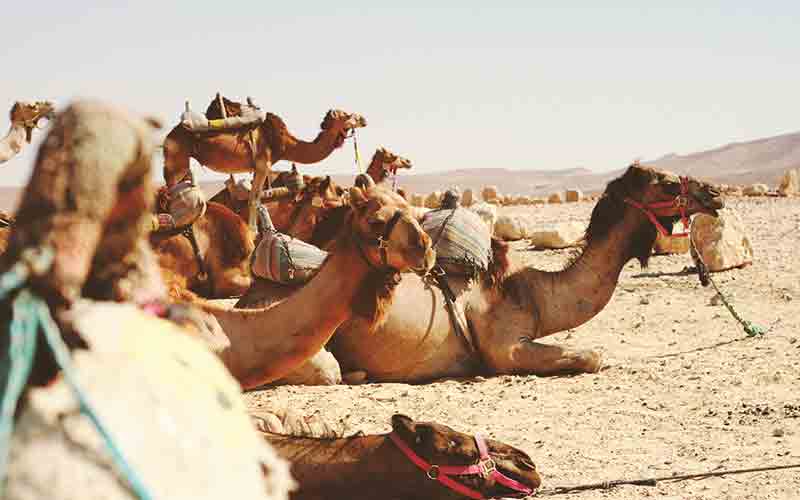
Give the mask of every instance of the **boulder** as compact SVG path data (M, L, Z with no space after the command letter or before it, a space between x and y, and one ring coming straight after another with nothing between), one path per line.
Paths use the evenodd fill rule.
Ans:
M566 202L578 202L582 200L584 196L581 190L576 188L574 189L566 190L565 195Z
M482 190L481 194L482 198L485 202L490 202L496 200L499 196L498 191L496 186L485 186Z
M428 208L438 208L441 203L442 193L439 191L434 191L428 195L425 199L424 207Z
M709 271L716 272L749 265L753 262L753 249L744 229L744 225L738 215L730 209L721 209L717 218L704 214L699 214L695 216L692 224L691 235L696 249Z
M503 214L498 216L494 226L494 236L501 239L509 241L514 241L526 238L530 231L528 219L524 216L519 214Z
M497 206L488 203L483 202L471 205L469 208L470 210L478 214L487 225L491 234L493 234L497 217Z
M557 249L577 246L582 242L585 230L585 226L577 222L560 222L562 223L544 224L538 224L535 229L529 228L528 238L533 246L540 248Z
M475 201L473 195L473 190L468 188L469 189L466 189L462 195L461 201L461 205L465 207L468 207L472 205Z
M558 204L563 203L563 197L561 193L553 193L548 197L547 202L551 204Z
M758 184L753 184L744 188L743 194L747 196L762 196L766 195L769 191L768 185L761 183L756 183Z
M544 198L538 197L533 197L535 198L531 198L531 202L529 202L533 205L543 205L547 202L546 201Z
M505 206L510 206L514 205L515 200L514 196L510 195L504 195L502 198L502 205Z
M783 177L782 177L778 191L782 196L795 196L800 195L800 169L791 169L786 171Z
M681 254L688 253L690 244L688 237L667 237L658 232L653 246L652 253L655 255ZM680 221L673 226L673 234L682 233L686 230Z

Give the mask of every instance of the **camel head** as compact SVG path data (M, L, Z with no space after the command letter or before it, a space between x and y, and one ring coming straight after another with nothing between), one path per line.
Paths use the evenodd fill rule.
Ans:
M420 458L429 464L441 466L466 466L482 463L481 456L474 436L456 431L447 426L431 422L416 422L404 415L396 414L392 417L393 433ZM531 490L528 494L540 486L541 479L532 460L525 452L496 440L486 439L489 457L499 473ZM525 495L518 490L500 483L494 475L470 474L450 477L460 484L478 492L485 498L512 497L518 498ZM425 472L420 471L420 475L429 483L436 484L425 476Z
M316 227L334 210L344 205L343 197L338 187L329 176L308 178L305 181L305 185L295 196L292 201L294 205L293 210L292 232L297 238L308 240L313 234Z
M658 231L662 229L670 233L674 224L683 217L687 218L698 213L703 213L717 217L717 211L725 206L719 189L712 184L690 177L680 177L672 173L634 163L627 169L623 175L609 183L603 195L593 210L586 236L587 242L604 237L612 226L622 219L626 210L635 212L642 223L640 229L629 237L631 244L630 255L638 259L645 267Z
M38 127L38 123L42 118L50 120L55 117L55 107L53 103L49 101L39 101L33 102L17 101L10 110L10 121L14 124L23 125L26 130L26 139L29 144L32 138L32 130Z
M360 248L362 255L372 267L377 269L392 270L399 272L411 271L425 273L431 269L435 261L435 253L432 248L430 239L413 216L410 205L401 197L390 190L380 186L369 185L364 187L354 186L350 189L350 204L352 211L353 238Z
M369 172L376 182L381 182L390 175L396 174L398 169L410 169L412 165L411 161L406 158L400 156L383 147L379 147L374 154L370 164Z
M330 131L337 134L336 147L340 147L343 143L349 131L367 126L366 118L356 113L348 113L344 111L336 109L331 109L326 114L320 126L321 130Z

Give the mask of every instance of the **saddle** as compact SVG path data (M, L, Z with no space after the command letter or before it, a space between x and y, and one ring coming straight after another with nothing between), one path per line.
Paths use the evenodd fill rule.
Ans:
M185 109L181 116L181 126L193 133L248 131L263 123L266 118L266 114L249 96L246 104L236 102L223 97L218 94L208 107L206 113L202 114L192 111L187 100L185 104Z
M158 226L157 231L169 231L190 226L200 217L206 213L206 201L204 192L191 181L183 181L169 188L163 187L159 190L157 198L157 208Z

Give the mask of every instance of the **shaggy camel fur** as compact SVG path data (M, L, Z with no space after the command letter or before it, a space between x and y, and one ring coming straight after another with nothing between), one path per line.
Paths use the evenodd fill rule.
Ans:
M167 136L164 143L164 175L166 183L170 187L191 175L189 159L193 158L203 165L216 171L228 173L238 173L253 172L253 183L248 204L248 225L255 233L256 227L256 211L262 190L274 164L282 159L302 164L313 164L321 161L342 145L348 132L353 129L366 126L366 121L362 116L331 109L325 116L321 125L321 131L313 141L307 142L294 137L288 130L282 118L268 112L264 122L251 130L194 134L178 124ZM251 135L255 143L256 151L251 149Z
M48 101L39 101L32 103L19 101L14 104L10 111L10 116L11 126L6 136L0 140L0 164L8 161L20 153L25 145L31 142L33 129L38 128L38 123L42 118L51 119L54 115L54 104Z
M427 272L433 265L435 258L430 239L410 215L409 204L395 193L379 187L366 190L354 186L350 191L351 211L340 234L336 247L310 282L287 300L263 309L226 309L204 302L203 309L214 314L230 340L231 346L220 354L227 367L247 390L284 377L317 353L340 325L355 313L375 317L381 314L381 301L377 299L397 278L399 272L414 270L421 273Z
M273 446L280 456L290 462L293 476L299 483L298 489L290 495L293 500L320 500L328 498L345 498L355 500L405 499L438 500L464 498L436 481L430 480L426 474L409 460L387 434L371 435L358 435L342 438L305 437L263 432L264 438ZM456 431L447 426L432 422L416 422L403 415L396 414L391 418L392 432L429 464L456 466L478 464L480 455L473 436ZM530 457L522 451L499 441L487 440L489 454L498 471L534 490L540 486L541 480ZM518 497L517 493L493 480L477 475L453 477L457 482L481 493L485 498Z
M468 337L469 347L457 335L447 311L442 293L417 276L406 275L386 301L385 314L380 318L356 316L339 328L328 346L346 372L363 371L374 381L399 381L416 382L450 376L467 376L479 373L530 373L540 375L597 371L601 366L601 356L594 351L572 350L536 342L540 338L581 325L599 313L611 299L623 266L634 257L646 266L657 231L645 213L625 200L647 204L658 202L677 202L681 198L681 181L677 176L634 164L619 178L611 182L593 211L586 233L587 244L582 254L561 272L546 272L527 266L492 284L485 276L473 281L452 277L448 279L455 294L457 318ZM708 184L689 177L686 211L689 215L702 212L714 215L723 204L718 191ZM253 306L272 302L273 289L254 286L239 302ZM653 211L662 224L671 226L679 216L679 206L675 203Z
M199 249L196 254L190 240L183 233L184 229L154 232L150 236L150 243L157 257L162 270L162 276L172 296L179 290L189 290L208 298L224 298L241 295L251 286L250 258L255 246L248 228L241 218L226 207L209 201L205 213L191 225Z

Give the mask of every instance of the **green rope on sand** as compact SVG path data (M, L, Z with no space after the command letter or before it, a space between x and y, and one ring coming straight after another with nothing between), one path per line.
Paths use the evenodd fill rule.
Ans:
M39 331L43 332L45 339L62 371L65 380L77 398L81 412L89 418L103 439L119 472L127 481L134 494L144 500L153 498L137 474L131 467L92 407L77 382L69 351L62 339L58 327L52 317L47 303L24 286L32 275L42 275L49 271L53 261L52 250L25 251L18 262L6 273L0 277L0 300L6 299L13 291L19 290L12 303L12 318L9 328L9 342L8 355L0 359L0 396L2 400L0 406L0 497L2 497L7 472L11 438L14 424L14 414L32 368L35 355Z

